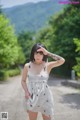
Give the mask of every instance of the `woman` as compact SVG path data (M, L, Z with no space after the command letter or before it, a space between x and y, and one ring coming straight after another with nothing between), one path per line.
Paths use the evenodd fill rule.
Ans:
M37 118L38 112L41 112L42 114L43 120L53 120L54 110L54 103L52 93L47 83L47 81L49 77L50 72L52 68L62 65L65 61L66 60L62 57L52 53L48 51L47 50L45 46L39 43L35 44L32 48L30 58L30 62L25 64L24 66L22 78L21 83L23 88L25 92L24 103L25 108L29 116L29 119L32 120L36 120ZM48 57L50 57L54 59L55 61L48 62ZM27 81L26 79L27 77Z

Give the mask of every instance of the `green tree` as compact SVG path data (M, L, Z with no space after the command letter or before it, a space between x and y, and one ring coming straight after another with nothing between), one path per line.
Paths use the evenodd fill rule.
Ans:
M63 69L63 74L70 76L71 72L71 71L73 67L76 63L75 57L76 59L77 55L75 52L76 46L74 43L73 39L76 38L80 38L80 26L79 28L80 24L80 7L78 7L74 5L68 5L62 12L52 17L51 18L49 22L49 23L52 27L53 31L53 35L54 34L52 39L51 40L51 44L53 45L53 49L52 51L64 57L66 61L64 65L60 67Z
M77 54L79 53L75 52L76 48L76 46L73 39L76 38L80 39L80 26L79 28L80 24L80 8L79 4L75 5L76 4L72 4L68 5L64 8L65 9L58 14L55 14L55 16L52 16L49 21L49 25L51 25L47 28L45 28L40 31L39 32L37 35L35 43L36 42L40 42L47 46L48 50L49 50L54 53L55 53L64 57L66 61L64 65L60 66L57 70L55 67L55 73L56 73L68 76L68 78L71 74L71 70L72 70L74 65L76 65L76 57L79 55Z
M18 43L16 36L14 33L14 31L12 27L9 23L9 21L4 15L0 15L0 67L4 68L8 68L13 65L22 63L24 60L24 56L22 52L21 48Z
M25 56L25 62L29 62L29 60L31 49L34 43L33 37L34 35L34 33L30 32L23 32L22 30L22 32L18 34L18 39L19 45L20 45Z
M75 51L77 55L76 59L77 63L73 68L76 72L78 77L80 78L80 39L76 39L75 37L74 42L76 45L76 50Z
M35 40L36 38L35 43L39 43L37 42L44 44L48 50L52 50L51 49L50 39L52 39L52 32L53 32L51 27L49 26L50 27L46 27L42 29L36 34L35 38Z

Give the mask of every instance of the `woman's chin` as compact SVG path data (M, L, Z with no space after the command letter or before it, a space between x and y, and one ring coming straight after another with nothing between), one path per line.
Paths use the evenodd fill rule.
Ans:
M42 63L42 62L43 61L39 60L34 61L39 64Z

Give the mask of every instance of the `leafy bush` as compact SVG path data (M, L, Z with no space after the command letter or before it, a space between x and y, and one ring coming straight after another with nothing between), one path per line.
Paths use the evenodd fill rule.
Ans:
M8 75L11 77L17 75L19 75L21 72L19 68L15 68L17 69L11 69L7 71Z
M1 70L0 71L0 81L7 80L9 76L10 77L15 76L20 74L21 72L20 68L14 68L16 69L12 69L6 70L7 69Z
M9 76L6 70L0 70L0 81L5 80L9 77Z

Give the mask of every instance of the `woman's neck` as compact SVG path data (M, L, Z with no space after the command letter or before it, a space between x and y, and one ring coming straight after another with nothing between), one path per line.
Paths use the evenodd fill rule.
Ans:
M31 63L33 63L33 64L37 65L41 65L45 62L43 61L38 63L38 62L35 61Z

